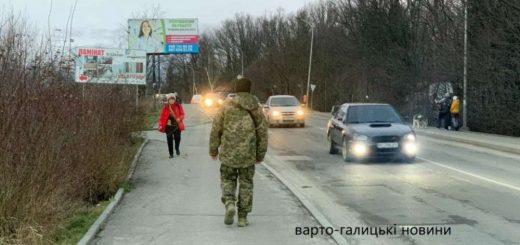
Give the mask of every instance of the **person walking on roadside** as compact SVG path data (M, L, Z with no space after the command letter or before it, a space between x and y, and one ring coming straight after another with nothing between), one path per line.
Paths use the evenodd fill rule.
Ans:
M246 78L242 78L237 81L235 86L236 96L233 100L226 100L217 113L214 118L212 128L210 135L209 149L209 153L213 161L219 159L221 163L220 170L220 174L222 195L221 200L225 207L224 224L229 225L234 223L235 207L235 202L238 209L238 227L244 227L248 225L247 215L252 211L253 197L253 178L255 171L255 165L262 162L266 154L268 145L267 122L257 99L254 95L250 94L252 82ZM238 190L238 197L236 196L237 181L239 185Z
M167 102L163 107L160 115L159 122L159 131L165 133L167 137L167 142L169 154L169 158L174 158L173 144L175 140L175 150L178 157L180 155L180 151L181 133L185 128L183 121L184 119L184 112L183 108L181 104L176 102L177 95L175 93L167 95Z
M441 100L437 102L439 105L439 111L437 128L441 128L442 127L448 130L450 125L450 115L451 97L449 94L445 94L447 95Z
M458 97L454 95L453 100L451 103L450 109L452 124L452 129L458 131L460 127L460 101Z

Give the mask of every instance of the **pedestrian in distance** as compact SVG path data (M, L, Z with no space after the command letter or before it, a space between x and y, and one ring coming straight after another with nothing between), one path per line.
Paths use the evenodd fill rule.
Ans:
M452 129L458 131L460 128L460 101L458 97L457 96L453 96L453 99L451 103L450 110L451 115Z
M213 160L219 159L221 163L220 168L220 175L222 196L221 200L225 207L224 222L227 226L233 224L236 211L235 204L238 210L238 227L244 227L248 225L247 215L252 211L253 199L253 179L255 171L255 164L261 163L264 159L267 149L268 141L267 128L267 122L258 101L257 97L251 94L251 81L246 78L241 78L236 83L235 89L236 95L233 100L226 100L217 113L214 118L210 137L209 154ZM238 196L236 195L237 185L238 181Z
M439 111L437 124L437 128L441 128L442 127L448 130L450 126L451 122L451 116L450 112L451 102L451 98L450 94L446 94L446 96L442 99L440 101L436 101L439 107Z
M167 142L169 155L169 159L174 157L173 145L175 140L175 152L177 156L180 156L180 152L181 132L185 129L184 120L184 112L183 108L181 104L176 102L177 97L176 94L167 94L167 101L162 108L159 120L159 131L165 133L167 138Z

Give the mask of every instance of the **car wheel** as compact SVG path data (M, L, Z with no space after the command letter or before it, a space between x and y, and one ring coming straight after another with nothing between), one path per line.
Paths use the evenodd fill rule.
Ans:
M344 138L342 144L342 157L345 162L347 162L351 161L350 153L349 152L349 147L350 149L347 139Z
M329 152L331 154L337 154L338 152L338 150L335 143L332 141L330 133L329 133L327 137L330 143L330 147Z

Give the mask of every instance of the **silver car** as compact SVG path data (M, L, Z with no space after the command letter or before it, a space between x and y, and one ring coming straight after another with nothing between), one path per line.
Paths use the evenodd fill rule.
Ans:
M305 125L306 114L304 109L300 104L297 98L293 96L289 95L278 95L274 96L270 96L264 106L264 113L270 126L293 125L301 127L304 127Z

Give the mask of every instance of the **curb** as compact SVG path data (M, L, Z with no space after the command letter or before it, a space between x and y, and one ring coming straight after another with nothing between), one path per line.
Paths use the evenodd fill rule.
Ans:
M81 240L76 245L86 245L93 241L98 232L102 229L101 228L106 222L110 215L121 201L124 195L124 188L120 187L110 203L101 214L94 223L84 235ZM130 167L128 175L126 179L128 182L133 175L139 158L144 147L148 143L148 139L145 139L141 146L135 155L132 163Z
M503 152L516 154L520 154L520 148L511 147L502 145L498 145L486 142L473 140L464 139L453 136L441 135L433 133L416 131L416 134L419 135L436 139L456 142L463 143L486 148Z
M261 164L267 169L283 184L288 188L291 192L302 204L311 214L318 222L322 227L334 227L328 220L305 196L277 171L273 168L264 163ZM332 233L331 238L339 245L349 245L345 238L340 235L336 233ZM271 162L275 157L268 155L265 160Z

